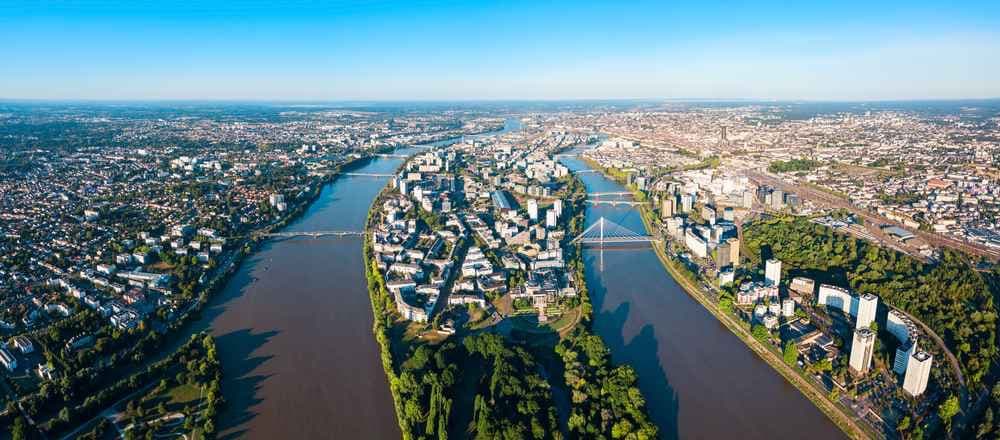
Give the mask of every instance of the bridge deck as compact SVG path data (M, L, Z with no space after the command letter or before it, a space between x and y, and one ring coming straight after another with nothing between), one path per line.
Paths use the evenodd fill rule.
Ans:
M371 177L394 177L394 174L374 173L369 173L347 172L342 173L342 175L347 176Z
M303 232L282 232L262 234L267 237L295 237L306 236L310 237L331 236L363 236L365 232L359 231L305 231Z

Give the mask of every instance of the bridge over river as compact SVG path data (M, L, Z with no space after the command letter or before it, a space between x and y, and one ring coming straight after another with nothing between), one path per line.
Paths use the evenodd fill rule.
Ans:
M659 242L660 239L642 233L638 233L627 228L613 221L608 220L603 216L574 238L570 243L586 245L599 245L601 250L600 255L599 269L603 272L604 266L604 246L608 244L612 245L642 243L650 243Z
M395 174L381 173L375 173L353 172L345 172L340 174L345 176L368 177L393 177Z
M658 234L644 226L636 205L643 204L626 194L628 189L599 173L578 173L591 168L579 158L568 157L559 159L583 181L588 193L584 234L572 238L582 245L588 293L593 307L592 330L605 341L614 361L629 364L637 374L650 416L660 429L659 438L674 440L682 438L737 438L751 440L809 437L813 440L844 439L844 434L822 413L724 326L669 275L651 247L661 247ZM778 423L761 423L775 414L796 414Z
M311 237L334 236L364 236L364 231L336 230L331 230L329 231L312 231L290 232L281 232L262 234L262 236L271 238L284 237L288 238L293 237Z
M593 205L601 205L620 206L618 205L627 206L636 206L645 205L649 202L632 201L628 200L610 200L590 199L586 199L585 203Z

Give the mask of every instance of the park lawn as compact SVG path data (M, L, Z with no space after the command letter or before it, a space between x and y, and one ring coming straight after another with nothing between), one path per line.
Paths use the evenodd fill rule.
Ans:
M420 335L429 329L429 324L410 321L403 321L398 324L403 327L401 336L403 341L408 342L412 342L420 339Z
M572 329L579 319L581 311L581 307L574 307L557 316L550 315L548 321L544 323L538 323L537 314L527 314L510 317L512 325L517 329L524 332L537 334L554 332L564 336Z
M568 310L563 313L557 318L546 323L546 325L556 332L560 333L561 336L565 337L578 321L581 313L581 307L578 306Z
M487 317L486 312L483 308L477 306L475 307L469 307L469 314L468 323L477 323L481 321Z
M450 335L446 333L435 330L430 330L421 334L420 340L428 344L435 345L439 344L446 340Z
M148 410L154 410L159 403L164 403L168 412L181 411L187 406L195 408L201 405L202 395L201 389L196 385L184 383L185 384L175 385L168 388L144 399L141 397L136 399L137 403L141 403L143 407Z
M200 387L192 384L185 383L172 386L153 395L138 397L132 401L140 404L147 413L141 418L133 414L126 417L119 427L124 427L141 419L148 423L167 415L180 412L186 417L193 417L200 414L203 397ZM155 428L156 437L179 437L186 434L188 439L202 439L201 430L197 428L190 432L185 429L182 420L173 420L163 422ZM161 402L165 405L166 413L158 412L157 407ZM185 407L193 411L189 413L184 411Z
M500 314L505 315L510 315L513 310L512 300L509 294L505 294L492 302L494 307Z
M199 387L188 384L185 384L176 386L166 391L167 402L168 406L178 405L182 406L196 401L201 399L202 393Z

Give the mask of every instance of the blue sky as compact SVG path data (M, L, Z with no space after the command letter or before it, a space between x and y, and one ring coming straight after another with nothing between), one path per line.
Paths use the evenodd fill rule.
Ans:
M385 100L655 98L865 100L975 98L1000 97L1000 0L943 1L730 2L674 1L527 1L479 2L439 1L283 2L143 1L0 1L0 99L206 99Z

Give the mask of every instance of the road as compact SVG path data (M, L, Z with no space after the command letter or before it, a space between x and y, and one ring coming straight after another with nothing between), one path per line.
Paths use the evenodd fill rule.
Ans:
M833 208L846 209L868 222L876 224L892 224L908 230L935 247L945 247L958 250L970 255L982 256L994 260L1000 260L1000 251L991 249L985 246L930 232L911 229L904 226L895 221L855 206L845 199L829 193L806 186L788 182L777 177L756 171L748 171L748 176L759 182L788 192L792 192L816 202L816 201Z
M66 439L75 438L75 435L95 422L106 416L111 412L122 402L132 398L138 393L147 390L157 382L153 382L145 386L112 404L96 416L82 423L74 430L61 438ZM215 270L213 275L217 281L222 281L226 277L228 272L238 260L239 253L245 242L239 242L238 246L234 246L233 250L228 252L223 261ZM126 377L160 359L160 356L151 356L143 363L128 370L119 373ZM192 300L188 305L181 313L182 316L189 314L196 308L199 302L198 300ZM202 289L200 299L207 299L208 295L207 291ZM113 367L109 364L105 364L103 368L108 368ZM170 353L159 353L162 355L167 355Z
M160 417L153 420L146 421L147 425L152 425L162 421L166 421L177 420L181 422L185 419L185 414L178 412L168 414ZM134 421L118 431L122 437L125 437L124 433L136 427ZM164 425L167 426L173 426L171 425Z
M892 307L892 309L896 310L908 317L912 321L916 323L923 328L925 334L927 334L945 354L957 379L964 389L965 381L960 366L959 362L952 352L948 348L938 334L920 320L908 313L896 307Z
M834 207L847 209L862 217L866 222L898 224L890 219L880 216L853 206L849 201L831 194L805 186L791 184L772 176L761 173L751 172L749 177L771 186L797 193L802 196L815 200L819 200ZM957 249L970 254L998 258L996 253L984 247L923 231L914 231L910 230L931 244ZM924 331L943 351L948 359L957 380L964 386L965 382L958 360L936 333L922 322L904 311L897 309L922 327Z
M97 415L85 422L81 424L73 431L62 437L62 440L70 440L75 438L82 431L102 419L108 418L118 412L114 409L124 402L126 402L147 391L159 382L158 381L154 381L142 387L118 400L109 406Z

